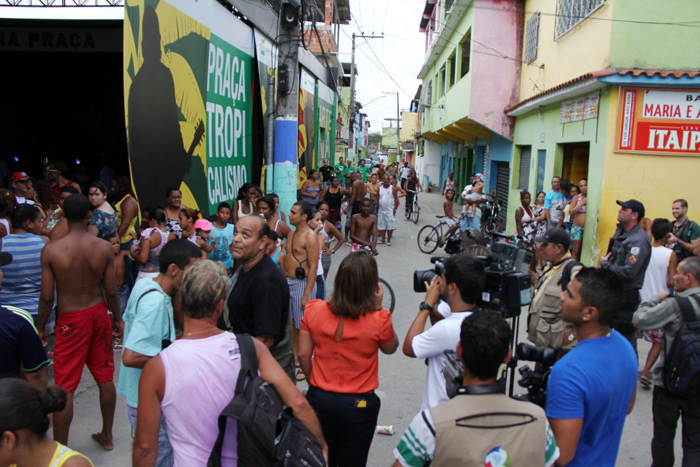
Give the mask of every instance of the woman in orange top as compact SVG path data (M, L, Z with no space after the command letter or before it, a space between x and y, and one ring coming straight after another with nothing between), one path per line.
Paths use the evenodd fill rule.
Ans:
M393 354L398 346L398 338L393 328L390 311L381 309L382 292L375 259L370 253L362 251L347 255L340 265L334 281L334 290L330 301L313 300L307 303L301 324L299 360L310 386L306 397L314 409L320 421L329 449L329 466L366 466L369 449L374 433L380 407L380 400L374 392L378 385L378 349L387 354Z

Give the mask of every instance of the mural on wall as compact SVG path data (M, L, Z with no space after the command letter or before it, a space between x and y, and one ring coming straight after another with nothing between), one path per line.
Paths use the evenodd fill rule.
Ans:
M317 84L317 93L315 119L316 135L317 140L315 158L315 166L320 168L323 160L328 160L329 164L335 151L335 138L336 124L335 117L337 109L336 95L330 88L319 81Z
M314 167L315 133L315 102L316 82L315 77L302 68L300 74L298 124L298 178L297 189L300 189L307 177L308 171Z
M251 90L254 49L253 31L214 0L200 0L195 4L182 0L127 0L125 7L124 38L124 83L127 135L132 182L141 206L165 204L166 189L174 187L182 191L184 205L209 213L214 213L219 202L235 200L239 186L250 180L252 153L252 101Z

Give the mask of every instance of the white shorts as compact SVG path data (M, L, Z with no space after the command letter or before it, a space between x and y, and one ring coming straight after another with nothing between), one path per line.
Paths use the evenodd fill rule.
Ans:
M392 213L388 213L378 212L377 230L379 231L396 230L396 221L395 217Z

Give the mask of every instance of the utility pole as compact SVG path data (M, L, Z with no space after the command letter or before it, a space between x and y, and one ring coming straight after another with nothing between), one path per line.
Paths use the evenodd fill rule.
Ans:
M279 17L279 36L285 39L278 41L278 74L277 81L278 103L275 115L275 128L273 182L270 188L265 188L270 191L274 190L280 198L280 208L283 212L288 211L296 200L298 173L298 79L299 74L298 63L298 52L300 33L301 9L299 0L283 0Z
M351 67L350 71L351 75L350 103L348 115L349 115L349 136L348 143L350 147L350 157L356 167L357 166L356 153L356 145L354 139L355 113L355 47L356 49L355 39L358 38L370 39L375 38L382 38L385 36L369 35L362 34L358 35L352 33L352 42ZM346 161L349 167L350 163Z
M397 162L399 162L401 158L400 149L400 122L401 122L400 118L399 97L399 92L398 91L394 92L383 92L383 94L396 94L396 119L391 119L385 118L385 120L391 121L395 120L397 123L396 131L397 139Z

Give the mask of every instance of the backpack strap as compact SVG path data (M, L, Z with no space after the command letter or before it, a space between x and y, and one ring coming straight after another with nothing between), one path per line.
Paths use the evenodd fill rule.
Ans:
M241 367L235 390L235 394L243 393L246 385L250 381L256 378L258 373L258 361L254 343L251 336L248 334L236 334L241 356Z
M219 431L217 439L214 445L206 467L221 467L221 460L222 450L226 429L226 425L228 418L237 418L242 412L242 408L236 402L236 397L245 392L247 385L257 377L258 367L258 361L253 338L248 334L235 334L239 347L241 359L241 368L236 382L235 393L231 401L224 409L218 417L218 427Z
M675 298L680 308L681 313L683 321L688 322L697 321L698 319L693 306L691 302L691 299L700 305L700 300L695 294L690 296L676 296Z

